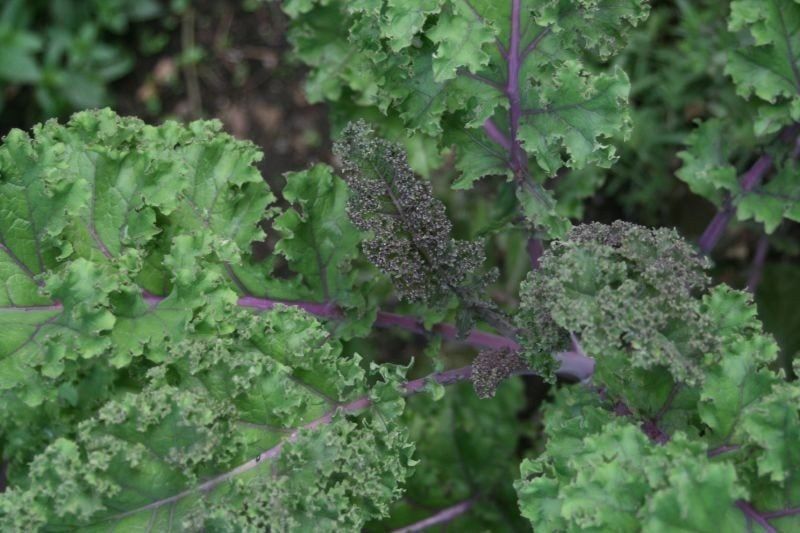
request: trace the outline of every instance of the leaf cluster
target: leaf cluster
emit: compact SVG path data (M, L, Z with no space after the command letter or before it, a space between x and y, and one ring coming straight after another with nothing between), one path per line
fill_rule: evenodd
M350 219L359 230L370 233L370 237L363 242L363 251L371 262L390 277L400 297L413 301L420 301L439 305L453 294L463 294L467 286L478 283L475 279L484 259L482 242L474 241L457 241L451 237L452 225L448 218L443 204L433 196L430 183L417 177L408 165L405 152L400 146L377 137L369 126L362 122L355 122L347 127L340 141L335 145L335 152L342 162L344 177L352 192L347 209Z
M516 325L523 333L523 347L528 360L535 368L551 375L555 368L552 353L569 349L568 341L570 334L577 337L583 352L599 361L609 361L607 366L612 373L621 368L649 369L658 366L666 367L681 382L696 383L703 377L699 364L705 354L714 349L713 336L697 298L710 281L704 270L710 264L674 231L663 229L653 230L621 221L608 225L594 223L574 227L564 241L556 241L540 260L540 268L532 272L521 287L521 303ZM630 390L630 383L614 379L617 386ZM605 379L604 370L600 367L595 371Z
M648 5L634 0L590 2L565 0L481 1L430 0L422 3L397 1L354 2L297 0L284 3L284 11L294 20L290 38L298 57L313 68L306 88L311 101L342 101L345 114L350 100L365 108L376 109L386 131L397 131L393 124L400 124L400 139L437 147L434 153L453 149L459 176L453 187L467 189L483 176L500 175L519 181L519 203L532 223L557 236L565 230L562 211L542 184L564 167L577 169L594 164L607 167L617 159L611 138L626 137L630 129L628 105L629 80L621 69L596 66L609 60L624 44L630 29L646 18ZM528 170L528 158L536 168Z
M274 216L273 197L254 165L262 156L253 146L222 133L218 122L168 123L156 127L103 110L76 114L65 126L53 121L35 128L32 136L13 130L0 147L0 398L0 442L10 487L0 496L0 521L11 530L121 528L252 530L356 529L368 519L384 516L408 474L413 446L397 421L403 402L396 384L402 372L383 367L369 380L356 355L343 356L338 338L350 336L372 323L363 291L369 285L351 264L362 236L346 219L346 186L324 166L288 175L285 197L292 205L273 220L278 255L263 264L252 261L251 245L265 237L259 223ZM278 299L306 297L347 313L331 332L300 309L283 309ZM250 298L276 309L262 316L243 308ZM293 270L292 277L278 277L273 269L281 256ZM355 415L374 402L373 414ZM298 251L316 250L310 258Z
M773 233L784 219L800 220L800 204L796 176L797 152L795 146L798 133L793 123L797 120L797 88L800 83L800 64L794 52L800 44L797 22L800 18L800 6L795 2L756 2L743 0L731 2L725 13L727 28L717 27L714 33L715 54L725 58L724 73L730 81L725 97L683 141L687 148L678 154L683 164L676 175L688 184L691 191L735 213L739 220L754 220L763 225L767 233ZM742 157L755 151L761 155L757 160ZM735 100L729 97L733 89L740 98Z
M522 463L522 479L517 485L522 511L537 530L671 531L675 528L745 530L757 518L785 531L797 526L797 516L780 511L793 507L800 492L800 479L796 475L799 456L789 444L800 429L797 401L800 387L771 368L779 349L774 340L763 332L750 296L723 286L707 290L702 261L687 254L691 249L670 231L645 229L619 223L608 227L593 224L576 228L571 240L555 247L527 286L527 295L541 298L522 307L521 314L548 313L551 325L576 334L583 349L595 356L596 368L591 384L560 389L553 404L545 408L546 450L538 458ZM560 277L552 270L556 262L566 272Z

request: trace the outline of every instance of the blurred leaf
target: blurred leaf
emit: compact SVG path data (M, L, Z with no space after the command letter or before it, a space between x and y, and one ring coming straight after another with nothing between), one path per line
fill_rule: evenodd
M797 306L800 301L800 266L787 263L769 264L765 267L762 280L757 290L756 299L760 316L765 326L766 330L773 334L781 347L787 368L791 366L791 361L800 351L800 314L797 310Z

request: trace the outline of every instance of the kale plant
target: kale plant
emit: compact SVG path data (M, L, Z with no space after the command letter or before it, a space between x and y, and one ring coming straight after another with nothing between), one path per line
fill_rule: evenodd
M293 19L291 35L298 57L310 64L309 98L334 101L338 117L382 116L374 126L361 119L344 126L334 148L338 169L321 164L287 174L280 195L273 194L255 167L263 156L253 144L230 137L216 121L151 125L101 109L7 134L0 148L0 521L3 531L418 531L447 524L456 531L792 531L800 526L800 382L793 378L793 354L766 332L760 316L775 318L775 308L753 303L759 283L789 291L765 266L773 241L789 256L798 213L797 1L734 0L727 8L696 8L701 17L672 25L660 61L687 55L687 64L656 76L678 92L665 116L677 116L697 84L721 103L696 126L669 124L685 143L676 175L663 171L656 179L681 180L716 207L698 241L686 240L686 227L647 227L628 221L575 223L580 197L593 195L602 173L636 188L628 173L646 160L604 172L642 111L629 109L630 82L623 70L651 52L623 50L626 42L660 42L666 13L694 13L688 3L658 4L652 24L644 22L650 6L637 0L424 0L287 0L282 7ZM433 153L451 156L458 188L495 192L491 174L511 181L497 191L502 213L461 212L416 163ZM718 252L734 216L759 235L746 289ZM724 63L697 70L698 58L715 58L715 46L725 49ZM509 249L530 259L520 274ZM714 38L694 48L704 31ZM622 212L636 211L629 196Z
M571 341L596 362L591 384L561 389L545 412L546 450L536 459L523 461L521 480L516 483L523 515L530 519L535 530L560 531L599 530L603 531L754 530L756 525L770 531L796 528L799 455L791 451L791 436L800 431L799 386L771 368L779 349L773 339L762 331L751 296L722 285L708 288L708 261L673 231L648 229L620 221L608 226L596 223L575 227L564 242L555 242L522 288L522 302L518 315L520 329L528 333L522 347L534 367L548 373L553 366L551 353Z
M350 101L383 114L382 122L400 124L408 143L433 146L433 156L446 149L455 151L455 165L460 174L453 187L469 190L477 179L491 175L505 176L516 184L518 202L529 221L547 235L561 236L567 230L568 207L559 205L545 185L564 168L579 169L591 164L609 166L617 159L612 138L626 137L630 129L628 98L630 86L627 75L620 68L595 66L607 63L624 45L631 29L646 18L649 8L642 0L575 1L571 0L532 0L468 1L452 0L348 2L342 1L289 0L282 7L294 20L290 38L300 59L313 67L306 91L312 101L342 101L345 111ZM562 187L588 189L580 174L573 174ZM353 110L350 117L367 111Z

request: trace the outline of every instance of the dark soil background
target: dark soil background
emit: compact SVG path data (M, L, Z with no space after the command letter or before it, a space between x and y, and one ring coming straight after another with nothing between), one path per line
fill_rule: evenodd
M173 28L163 30L170 40L164 50L152 56L139 58L133 72L115 84L115 107L120 114L137 116L152 124L171 117L184 121L202 118L218 118L223 122L226 130L238 138L252 141L262 149L265 157L260 166L265 179L274 185L285 171L302 169L315 162L330 161L330 142L328 136L327 108L321 105L309 105L303 93L304 68L290 58L290 47L286 40L287 20L277 2L261 2L252 10L242 1L195 0L186 12L164 24Z

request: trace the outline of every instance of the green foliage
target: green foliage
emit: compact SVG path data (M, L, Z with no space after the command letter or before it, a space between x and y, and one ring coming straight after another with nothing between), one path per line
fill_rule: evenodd
M343 180L324 164L288 174L278 202L255 168L262 156L254 146L223 133L218 122L149 126L102 109L8 134L0 148L0 530L347 531L444 526L460 531L731 531L800 529L800 387L794 377L796 268L769 260L790 254L798 202L795 61L797 1L657 2L647 26L648 3L637 0L290 0L284 3L297 56L310 66L309 99L331 101ZM672 229L650 229L627 222L571 226L593 194L590 212L603 220L621 210L638 219L665 220L677 173L691 191L717 205L715 240L732 216L761 223L781 249L759 247L750 272L762 319L749 294L711 283L710 261ZM11 52L0 71L16 87L41 81L30 76L46 43L28 35L29 24L1 17ZM68 0L51 3L69 28L89 14L115 33L148 11L150 3L96 1L89 13ZM435 370L472 357L472 365L405 381L419 352L432 358ZM730 267L747 254L752 234L743 232L719 269L731 281ZM387 326L430 338L426 348L376 331ZM39 8L11 1L3 13ZM619 166L616 145L633 135ZM517 377L535 372L554 386ZM611 185L599 196L595 189L609 176Z
M282 237L273 250L285 258L299 283L286 287L288 297L324 302L335 302L340 308L352 311L349 315L354 317L361 316L362 320L345 321L337 326L337 333L346 336L367 332L375 317L375 302L370 300L369 293L373 287L353 265L359 257L361 234L351 223L346 212L349 191L345 182L335 177L330 168L324 165L317 165L305 171L286 174L286 185L282 191L283 198L295 206L276 217L273 227ZM277 292L273 287L271 295Z
M723 14L727 17L728 28L714 27L710 41L715 44L705 55L707 63L715 55L726 58L724 71L730 78L731 84L708 95L707 99L714 102L714 108L698 116L708 118L685 138L686 149L678 154L684 165L675 175L688 184L691 191L717 204L731 202L739 220L753 220L763 224L767 233L773 233L784 219L800 221L800 203L794 147L797 131L792 125L798 114L797 108L798 64L794 51L800 44L797 33L800 8L796 2L781 0L764 2L745 0L734 0ZM750 155L755 151L762 151L769 157L768 164L759 166L764 160L754 162ZM689 34L692 39L686 43L702 49L700 36ZM731 99L730 93L734 88L737 95L748 100ZM713 62L717 79L720 62ZM711 10L705 9L706 16L711 16Z
M543 458L523 463L522 469L524 481L518 484L522 514L531 520L536 530L551 531L674 531L678 528L696 531L745 531L745 518L734 505L737 498L747 495L737 482L736 471L730 463L716 462L708 458L702 443L691 441L681 434L664 445L652 444L636 425L613 420L613 414L600 410L596 404L588 400L583 410L598 410L596 416L602 419L602 425L576 434L576 419L568 417L572 409L553 407L546 420L555 426L548 434L548 454Z
M380 120L389 125L399 121L409 135L422 136L441 151L454 149L459 176L453 187L467 189L477 180L488 175L502 175L520 182L519 200L532 223L553 234L562 234L566 228L562 212L542 184L564 167L578 169L590 165L610 166L617 158L610 139L627 136L631 126L627 105L629 86L627 76L618 68L597 68L595 64L609 60L624 44L631 27L643 21L649 6L637 0L578 2L563 0L531 0L522 2L518 11L511 8L516 2L432 0L424 2L389 1L359 2L296 0L284 3L284 10L294 20L290 38L298 57L313 68L306 87L310 101L344 101L352 98L359 106L375 108L385 117ZM509 146L505 146L483 128L488 119L494 120ZM527 173L527 157L538 167Z
M709 281L703 270L709 264L673 231L649 229L618 221L609 226L596 223L575 227L564 241L556 241L541 259L540 268L533 272L522 286L518 326L524 333L523 348L532 366L550 376L555 369L551 353L568 348L565 341L570 333L578 336L584 353L607 363L596 369L596 374L619 394L632 389L632 384L614 376L624 368L646 369L665 365L680 382L697 383L702 377L700 363L704 354L714 347L699 301L692 296L705 288Z
M384 516L406 477L413 448L404 432L390 416L354 418L336 413L329 424L293 432L315 419L333 414L338 404L365 394L365 376L357 358L343 359L336 343L327 342L324 328L299 310L282 310L258 317L243 310L228 317L229 332L190 335L181 342L170 343L164 361L148 370L143 388L135 392L122 392L100 407L96 415L81 422L74 437L54 439L30 464L26 481L0 497L0 519L13 530L76 528L87 531L156 529L160 531L226 530L336 531L358 529L366 519Z
M75 114L66 126L53 121L35 128L32 136L13 130L0 148L0 278L3 288L0 298L0 443L12 487L0 497L0 520L14 529L143 527L149 524L160 530L209 528L303 530L311 523L326 530L358 528L366 519L384 516L406 477L413 447L396 421L402 405L394 373L382 366L382 384L369 388L357 354L345 357L335 336L300 310L277 310L259 317L236 306L239 297L270 293L314 300L342 311L341 335L353 335L368 312L353 258L361 236L346 220L346 186L322 166L289 176L285 197L296 206L275 218L276 248L295 272L292 278L274 276L275 260L255 265L249 248L265 236L258 223L274 214L273 198L254 165L262 157L253 145L221 133L218 122L196 122L185 127L170 121L156 128L105 110ZM299 256L300 247L313 247L322 263ZM373 402L379 404L373 414L357 418L352 414ZM337 408L359 398L362 403L337 415Z
M558 326L577 333L586 352L595 355L596 367L592 386L563 388L545 412L546 449L540 457L522 463L522 479L517 485L522 512L537 530L552 531L672 531L678 528L696 531L745 530L751 518L742 509L779 509L795 507L800 491L797 466L800 456L791 445L800 429L797 401L800 385L785 382L781 373L770 369L779 349L772 338L764 334L749 295L721 286L701 295L694 293L705 284L696 259L694 269L669 265L674 274L661 293L653 280L665 278L661 268L679 257L691 264L675 235L616 224L610 228L590 226L576 228L571 240L559 246L536 275L553 276L547 269L554 256L568 273L546 285L545 296L555 293L558 304L540 303ZM770 522L783 531L799 527L797 515L777 515ZM632 283L639 289L629 296L628 305L637 313L626 313L616 302ZM583 252L599 259L596 270L579 258ZM681 305L683 315L675 315L669 296ZM569 299L571 315L560 311Z
M98 391L105 390L114 378L113 369L163 359L166 340L177 341L188 328L216 328L236 299L226 264L248 257L250 243L264 236L257 224L273 199L253 165L261 156L251 144L238 142L219 131L219 123L195 123L189 129L170 122L157 129L133 119L120 119L109 111L76 114L66 127L52 121L35 129L33 138L18 130L11 132L0 150L3 201L0 211L4 294L2 324L8 332L2 343L3 390L11 403L32 406L60 403L59 385L67 386L86 372L96 373ZM143 290L166 298L156 306L146 300ZM78 406L91 407L79 400Z
M731 4L729 24L731 31L742 33L741 45L730 53L726 71L736 84L738 93L747 98L754 96L770 105L760 106L759 119L754 125L759 133L775 132L784 125L800 119L800 100L797 95L800 84L800 64L795 52L800 46L800 6L796 2L784 0L770 0L766 2L755 0L733 0Z
M688 184L692 191L719 204L731 200L735 206L737 217L741 220L752 219L763 224L767 233L773 233L784 219L800 221L800 183L797 179L797 163L786 147L773 142L770 150L777 166L776 172L767 180L762 176L753 185L745 183L745 177L738 179L736 166L730 161L738 145L728 142L727 126L723 121L711 119L701 124L687 138L688 148L678 154L684 166L675 174ZM752 168L747 174L754 175ZM761 181L767 181L762 186Z
M600 194L607 201L611 201L623 209L626 219L641 223L662 225L686 199L686 194L675 179L675 172L680 163L676 156L699 119L718 118L725 123L725 145L738 157L744 157L757 149L758 142L753 133L752 121L756 111L736 94L734 85L724 72L727 50L736 44L736 36L727 30L727 19L730 9L729 3L712 0L670 0L654 2L648 21L630 32L628 45L617 56L615 63L627 73L631 79L632 131L629 140L619 143L619 161L608 170L590 168L583 172L594 176L595 181L607 184Z
M378 138L366 123L359 121L348 126L334 149L343 164L344 177L353 193L347 205L347 212L355 227L370 234L362 243L365 256L390 278L400 297L410 302L420 302L431 308L447 309L454 300L460 304L459 325L461 331L467 331L473 324L472 313L491 319L500 315L492 304L485 302L482 294L494 275L479 273L485 259L480 241L462 241L451 238L452 225L441 202L433 196L430 183L415 176L408 164L405 152L400 145Z
M514 378L506 382L492 400L480 400L466 383L448 389L444 397L437 402L428 395L411 398L404 416L412 440L417 443L415 456L420 462L407 483L406 497L396 504L390 520L375 524L374 530L381 531L402 527L431 515L433 510L443 509L463 501L473 502L468 512L447 525L455 530L470 532L496 531L500 532L526 530L525 520L519 517L512 484L519 474L519 462L516 451L522 428L515 418L522 407L522 383Z
M20 96L13 98L13 93L30 91L33 95L29 120L63 115L74 110L106 105L110 98L107 85L128 73L133 65L133 57L120 42L119 36L136 22L153 20L163 14L162 6L153 0L8 0L0 9L0 107L30 105Z

